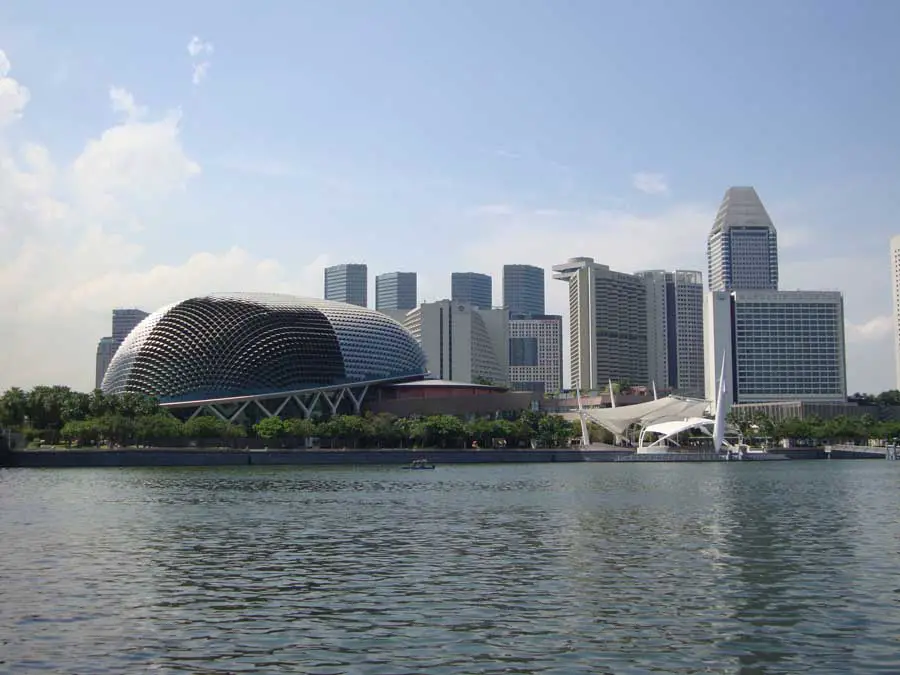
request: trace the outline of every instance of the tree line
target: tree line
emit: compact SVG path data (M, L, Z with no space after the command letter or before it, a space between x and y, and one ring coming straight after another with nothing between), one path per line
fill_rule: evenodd
M28 392L15 387L0 395L0 427L23 433L29 441L53 445L86 446L177 445L189 442L204 445L243 446L254 439L273 447L297 447L314 437L325 447L464 447L519 446L565 447L572 437L581 435L580 425L571 423L560 416L526 411L514 419L477 419L468 421L449 415L403 418L389 414L339 415L324 419L299 419L265 418L250 426L227 422L214 415L204 414L182 421L160 406L156 399L136 394L108 395L99 390L88 393L78 392L63 386L38 386ZM600 428L592 428L599 440L604 433Z
M314 437L325 447L466 447L476 444L481 448L504 443L510 447L534 445L541 447L562 447L581 435L580 424L566 421L562 416L527 411L513 419L479 419L467 421L448 415L402 418L387 414L356 416L341 415L319 420L266 418L250 426L230 423L211 415L200 415L183 422L161 407L156 399L138 394L107 395L99 390L84 394L63 386L39 386L27 391L13 387L0 395L0 428L22 432L29 441L40 440L47 444L65 443L76 446L177 444L186 442L238 446L253 440L275 447L296 447ZM805 439L819 443L900 438L900 421L885 419L884 408L900 404L900 391L888 391L878 395L854 394L851 398L868 410L861 416L842 416L826 420L813 417L777 420L759 411L732 410L728 419L746 439ZM593 441L611 442L612 438L606 431L591 423L589 432Z
M824 419L814 416L802 418L792 417L781 419L774 419L762 412L733 409L729 414L729 422L736 427L747 441L755 439L805 439L814 444L824 444L836 442L864 442L872 439L890 441L900 438L900 421L880 419L874 414L868 413L858 416L839 416L829 419Z

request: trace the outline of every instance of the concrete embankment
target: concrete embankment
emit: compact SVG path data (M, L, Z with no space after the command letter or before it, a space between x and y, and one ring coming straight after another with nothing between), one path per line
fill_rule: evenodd
M305 450L274 450L171 448L143 448L139 449L70 449L41 449L0 453L0 466L30 468L162 467L317 465L367 466L372 465L406 465L415 459L426 458L437 465L446 464L609 462L624 461L630 462L723 461L723 457L709 453L644 455L635 456L631 450L507 449L503 450L441 449L427 449ZM782 458L796 460L828 459L824 448L773 449ZM831 448L831 459L867 459L884 458L884 453L854 451Z
M269 465L405 465L418 458L426 458L437 464L578 462L585 461L615 461L616 456L628 453L610 452L584 452L577 450L500 450L430 449L418 450L398 449L376 450L249 450L154 448L150 449L74 450L35 450L7 453L5 465L13 467L32 468L210 466Z

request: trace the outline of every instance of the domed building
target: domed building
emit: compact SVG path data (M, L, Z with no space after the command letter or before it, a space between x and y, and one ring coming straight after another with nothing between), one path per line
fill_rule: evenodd
M427 370L424 353L412 335L397 322L374 310L344 303L279 294L219 293L184 300L159 309L136 326L118 349L104 377L101 390L111 394L134 392L158 397L167 408L207 408L224 419L235 419L252 405L266 413L309 417L319 407L326 413L357 412L370 386L424 379Z

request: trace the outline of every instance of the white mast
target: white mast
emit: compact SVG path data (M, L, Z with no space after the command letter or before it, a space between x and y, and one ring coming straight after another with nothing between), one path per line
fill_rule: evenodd
M610 378L609 383L609 392L611 405L611 409L616 407L614 391L613 390L613 384Z
M576 389L577 406L581 425L582 435L582 444L584 448L590 445L590 438L589 431L586 420L586 413L582 407L580 395L580 390Z
M727 408L728 408L725 397L726 393L726 382L725 371L727 350L723 352L719 383L715 404L716 404L713 433L714 450L720 453L724 440L726 422Z
M654 379L652 382L653 399L658 401L657 391L655 381Z

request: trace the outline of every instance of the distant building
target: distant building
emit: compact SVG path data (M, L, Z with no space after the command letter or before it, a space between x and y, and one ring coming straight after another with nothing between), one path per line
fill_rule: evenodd
M678 270L671 272L652 270L635 273L644 280L647 290L648 358L648 377L658 388L669 390L688 396L700 396L704 395L703 304L703 288L702 275L700 271Z
M95 389L100 389L105 375L111 361L116 352L118 345L111 336L104 337L99 341L96 354L95 377Z
M896 383L897 389L900 389L900 234L892 238L890 243L891 247L892 296L893 301L894 335Z
M466 303L480 309L489 309L493 306L492 299L492 278L486 274L471 272L453 272L451 276L451 299L456 302Z
M645 281L634 275L614 271L588 257L578 257L553 267L554 278L569 283L569 330L571 386L588 392L607 387L609 381L634 385L649 385L648 368L647 292Z
M449 300L421 304L406 315L404 325L422 347L426 357L428 371L432 377L443 380L481 384L504 385L509 384L509 313L501 309L480 309L470 304Z
M725 379L727 395L732 403L762 403L788 401L818 402L847 401L843 298L840 292L810 291L712 291L706 294L704 310L706 399L714 400L725 353Z
M512 314L509 323L509 375L512 388L516 390L531 391L541 394L560 392L563 383L562 322L562 316L556 315Z
M133 308L123 309L113 309L111 323L112 335L103 338L99 341L95 358L95 388L100 388L108 367L119 347L135 327L150 314L142 310Z
M708 275L709 291L749 290L778 290L778 265L777 234L774 226L754 187L731 187L726 191L707 241Z
M367 265L363 264L341 264L325 268L324 275L324 296L326 300L349 303L363 307L368 306Z
M545 273L543 268L530 265L508 264L503 266L503 307L515 314L545 315Z
M417 276L415 272L388 272L376 276L376 290L375 309L380 311L385 310L411 310L417 306Z
M117 344L121 344L132 330L145 318L150 314L142 310L133 308L131 309L114 309L112 313L112 338Z

